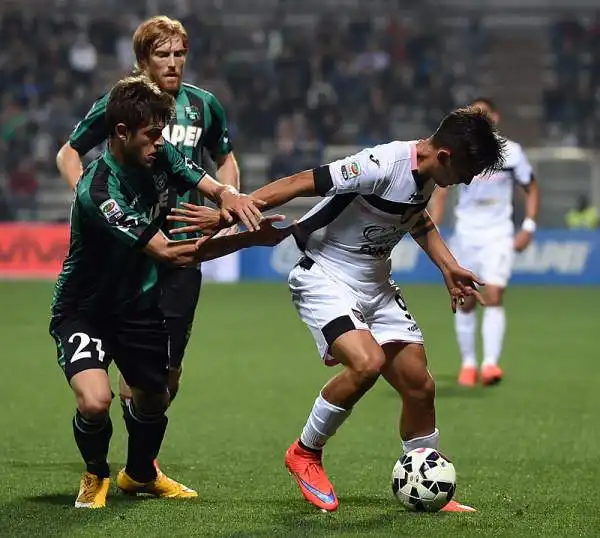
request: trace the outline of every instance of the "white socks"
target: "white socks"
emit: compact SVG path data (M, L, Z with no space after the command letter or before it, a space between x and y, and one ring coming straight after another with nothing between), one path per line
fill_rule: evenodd
M409 452L418 448L429 448L437 450L439 446L440 435L439 431L436 427L433 432L427 436L419 437L408 440L402 440L402 446L404 455Z
M497 365L501 354L506 325L505 312L504 307L499 306L484 308L482 327L482 331L484 355L483 366L492 365Z
M343 423L350 414L352 410L346 410L327 402L320 393L315 402L310 415L300 437L301 442L307 447L316 450L321 450L329 438L334 435L337 430ZM430 435L415 438L408 440L402 440L402 447L404 454L418 448L431 448L437 450L439 445L440 435L439 431L436 427Z
M501 354L506 325L505 311L503 306L491 306L483 308L483 317L481 330L483 341L483 352L484 357L483 366L492 365L497 365ZM475 334L476 332L476 314L475 310L465 313L459 310L455 315L455 328L462 360L462 367L477 367Z
M300 437L301 442L307 447L313 449L318 450L322 449L328 439L335 434L337 430L350 414L352 410L346 410L327 402L320 393L315 402L310 415Z
M457 310L455 317L455 328L461 355L463 367L477 367L475 342L476 324L476 314L475 310L468 313Z

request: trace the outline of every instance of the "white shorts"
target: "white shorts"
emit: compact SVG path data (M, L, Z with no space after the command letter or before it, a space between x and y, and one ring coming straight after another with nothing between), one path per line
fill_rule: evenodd
M372 293L363 293L327 273L318 265L309 261L310 268L303 267L304 263L295 266L290 273L288 281L293 301L301 319L310 329L320 354L326 365L337 364L329 354L329 347L341 335L351 330L358 329L369 330L379 345L395 341L423 343L423 336L416 322L408 310L399 290L391 280L382 284Z
M487 284L505 288L510 280L515 255L513 237L490 240L487 244L474 243L467 238L456 235L450 241L449 245L459 263L480 277Z

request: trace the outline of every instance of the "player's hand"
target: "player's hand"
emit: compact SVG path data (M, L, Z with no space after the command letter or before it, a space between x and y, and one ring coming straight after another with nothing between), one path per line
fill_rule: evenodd
M260 228L252 233L254 243L259 246L274 246L278 244L293 233L294 225L283 228L275 228L272 223L285 221L285 216L281 215L271 215L263 218L260 223Z
M259 229L262 216L259 207L264 207L267 203L252 196L240 193L232 189L226 188L221 192L219 204L222 216L227 223L234 223L234 214L244 224L249 231L255 231Z
M457 305L463 304L466 297L474 296L479 303L483 305L485 304L484 298L478 290L476 286L485 286L484 282L473 273L456 264L447 268L442 272L446 286L450 295L452 312L456 314Z
M525 230L521 230L515 235L514 242L514 250L517 252L521 252L525 250L530 244L533 238L533 234Z
M172 208L171 213L173 214L167 216L167 220L187 224L187 225L170 230L170 235L175 235L187 233L203 232L205 234L212 234L226 227L227 225L220 211L206 207L183 202L180 207Z
M212 234L223 228L223 223L220 211L207 207L191 204L183 203L184 208L172 208L172 214L167 216L167 220L172 221L185 223L189 225L170 230L170 235L175 235L187 233L200 232L207 234Z

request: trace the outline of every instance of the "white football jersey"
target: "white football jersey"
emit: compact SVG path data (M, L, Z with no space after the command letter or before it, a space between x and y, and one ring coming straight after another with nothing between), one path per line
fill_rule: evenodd
M402 238L415 224L426 207L435 187L433 180L426 180L417 174L416 143L395 141L362 150L354 155L317 168L314 173L317 192L325 198L300 219L295 239L300 249L326 271L345 280L352 285L378 285L389 280L391 268L390 255L392 250Z
M470 185L459 185L458 201L455 208L456 226L456 233L462 237L474 242L486 242L491 239L512 236L514 232L514 226L512 221L513 207L513 186L515 181L524 186L531 182L532 176L532 168L522 148L518 143L507 140L504 168L500 171L492 174L484 174L475 177Z

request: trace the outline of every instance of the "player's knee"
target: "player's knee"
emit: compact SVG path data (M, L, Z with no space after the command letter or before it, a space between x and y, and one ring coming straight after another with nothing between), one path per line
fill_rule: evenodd
M433 405L435 397L435 382L427 370L421 375L412 377L411 379L407 380L407 390L404 397L410 399L413 403L417 403L421 405Z
M137 390L133 390L133 401L136 409L141 413L145 415L152 416L160 415L165 413L169 404L169 394L167 390L162 393L149 393Z
M121 374L119 377L119 395L122 400L124 400L132 398L132 393L130 388L127 384Z
M354 362L352 368L353 372L362 383L368 383L376 381L380 374L385 364L385 356L381 350L378 351L367 351L363 353Z
M473 297L467 297L465 300L464 304L460 305L459 306L460 310L465 313L469 313L473 311L475 309L476 305L476 299Z
M82 415L87 418L99 418L108 415L112 399L112 395L110 393L100 392L94 392L90 391L79 395L77 399L77 407Z

